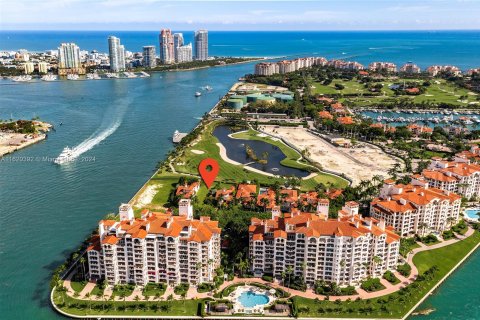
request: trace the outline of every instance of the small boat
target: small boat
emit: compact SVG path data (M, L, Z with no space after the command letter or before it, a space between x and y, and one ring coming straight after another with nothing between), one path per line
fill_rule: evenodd
M55 81L57 80L57 76L56 75L48 74L49 75L44 75L41 79L41 80L46 81Z
M75 74L68 74L67 76L67 80L77 80L79 79L79 75Z
M203 94L202 93L197 91L196 93L195 91L195 97L199 97Z
M11 80L15 82L27 82L32 80L32 77L29 75L22 75L24 76L20 76L12 77Z
M205 89L203 90L210 91L214 89L210 86L208 85L202 88Z
M67 146L63 150L57 158L55 158L54 163L60 165L68 162L72 162L75 159L74 154L74 149L72 149Z

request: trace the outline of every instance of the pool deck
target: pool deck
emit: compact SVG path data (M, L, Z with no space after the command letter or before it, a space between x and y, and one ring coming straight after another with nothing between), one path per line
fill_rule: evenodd
M236 288L228 297L234 304L233 310L234 308L234 313L257 314L264 314L265 310L264 309L265 307L270 305L275 301L276 297L268 292L267 290L256 287L254 286L247 285L241 286ZM266 304L256 305L252 307L247 307L243 305L240 301L241 295L248 292L251 292L258 295L263 295L268 298L268 302Z

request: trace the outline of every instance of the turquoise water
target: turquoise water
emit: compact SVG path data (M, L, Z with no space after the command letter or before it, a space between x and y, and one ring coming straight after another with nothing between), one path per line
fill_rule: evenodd
M479 209L466 209L465 212L468 217L472 219L479 219L479 215L480 211Z
M329 58L352 59L364 64L374 61L391 61L398 64L403 64L408 61L413 61L421 67L427 67L433 64L453 64L463 69L480 67L480 31L370 31L280 32L247 32L243 31L231 32L213 31L209 32L209 54L223 56L292 56L321 55ZM143 45L156 45L158 55L158 32L150 31L134 32L120 31L0 31L0 50L17 50L23 48L31 50L41 50L56 49L61 42L75 42L84 50L96 50L108 52L107 37L112 34L119 37L127 50L134 52L141 51ZM193 31L183 31L186 43L192 41Z
M171 136L175 130L186 132L192 129L198 120L239 77L254 70L251 64L184 72L154 74L151 78L122 80L41 82L29 84L0 82L0 119L37 117L57 125L57 131L50 134L48 140L22 150L0 160L0 319L60 319L51 309L48 302L48 285L51 272L83 239L107 213L116 211L120 203L129 200L154 171L155 165L172 149ZM252 55L300 55L317 52L330 57L342 55L370 61L376 59L398 61L413 60L424 65L436 63L455 63L464 68L478 65L480 58L479 32L452 32L334 33L249 33L211 33L211 47L213 54ZM480 266L480 255L478 251L424 303L438 310L424 319L480 319L480 277L476 276ZM42 50L56 47L60 41L76 41L86 49L106 50L105 33L75 32L43 32L0 32L0 49L19 49ZM65 146L75 146L87 141L92 147L81 156L94 157L94 161L82 161L66 167L58 167L41 159L57 156ZM122 35L129 50L158 41L155 33L132 33L127 37ZM213 86L213 92L194 99L193 93L206 85Z
M269 302L269 298L266 295L262 294L258 294L251 291L246 291L241 294L238 299L241 304L245 307L247 308L251 308L253 307L267 304Z
M284 166L280 163L285 158L285 154L277 147L268 143L261 141L238 139L232 138L228 135L232 133L229 127L225 126L219 126L214 130L213 135L225 146L227 157L237 162L245 164L250 163L248 166L271 174L282 176L295 176L300 178L308 176L310 173L307 171ZM248 156L246 152L246 146L249 146L254 151L258 158L262 158L265 152L267 152L267 164L262 164L253 161Z
M173 146L171 138L174 131L187 132L198 123L198 119L218 101L219 96L225 94L238 77L251 69L253 65L236 65L227 67L206 69L190 72L156 73L151 78L122 80L41 82L30 84L0 85L0 119L38 117L56 125L56 132L52 132L47 140L5 157L0 163L0 287L0 319L49 319L60 318L50 309L48 301L48 289L51 272L96 226L99 220L110 212L117 212L120 203L128 201L153 173L156 165ZM81 157L94 157L94 161L85 160L66 166L57 166L41 159L57 156L65 146L75 146L85 141L92 141L113 128L117 128L109 136L84 153ZM213 87L212 92L195 99L194 92L206 84ZM32 157L33 161L26 161L27 157Z

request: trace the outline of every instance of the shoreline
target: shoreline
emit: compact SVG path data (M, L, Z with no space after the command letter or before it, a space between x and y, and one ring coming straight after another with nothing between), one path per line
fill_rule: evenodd
M38 132L34 134L12 133L0 132L0 162L3 157L14 153L27 147L35 144L47 139L48 135L46 134L54 127L50 124L45 122L37 121L36 122L35 126ZM20 139L19 143L12 144L12 141L16 141L16 140ZM4 145L3 143L9 143Z
M449 278L451 274L455 272L480 246L480 243L479 243L469 251L451 270L441 279L425 294L423 298L418 301L418 303L411 308L404 317L401 318L401 320L406 320L424 301L433 294L434 291L443 284L443 282Z

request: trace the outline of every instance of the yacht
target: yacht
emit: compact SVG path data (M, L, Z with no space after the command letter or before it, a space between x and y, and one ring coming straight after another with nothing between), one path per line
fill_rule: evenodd
M86 76L87 79L92 80L97 80L101 79L99 75L96 73L88 73Z
M79 75L77 74L68 74L67 76L67 80L77 80L79 79Z
M55 75L50 74L42 76L41 80L46 81L55 81L59 78Z
M23 76L18 76L12 77L12 81L17 82L25 82L33 80L31 79L33 78L29 75L21 75Z
M55 158L54 163L60 165L68 162L72 162L75 159L74 154L74 149L72 149L67 146L63 150L57 158Z
M150 74L146 73L148 72L141 71L141 77L150 77Z
M200 97L202 95L201 92L197 92L199 91L195 92L195 97Z

